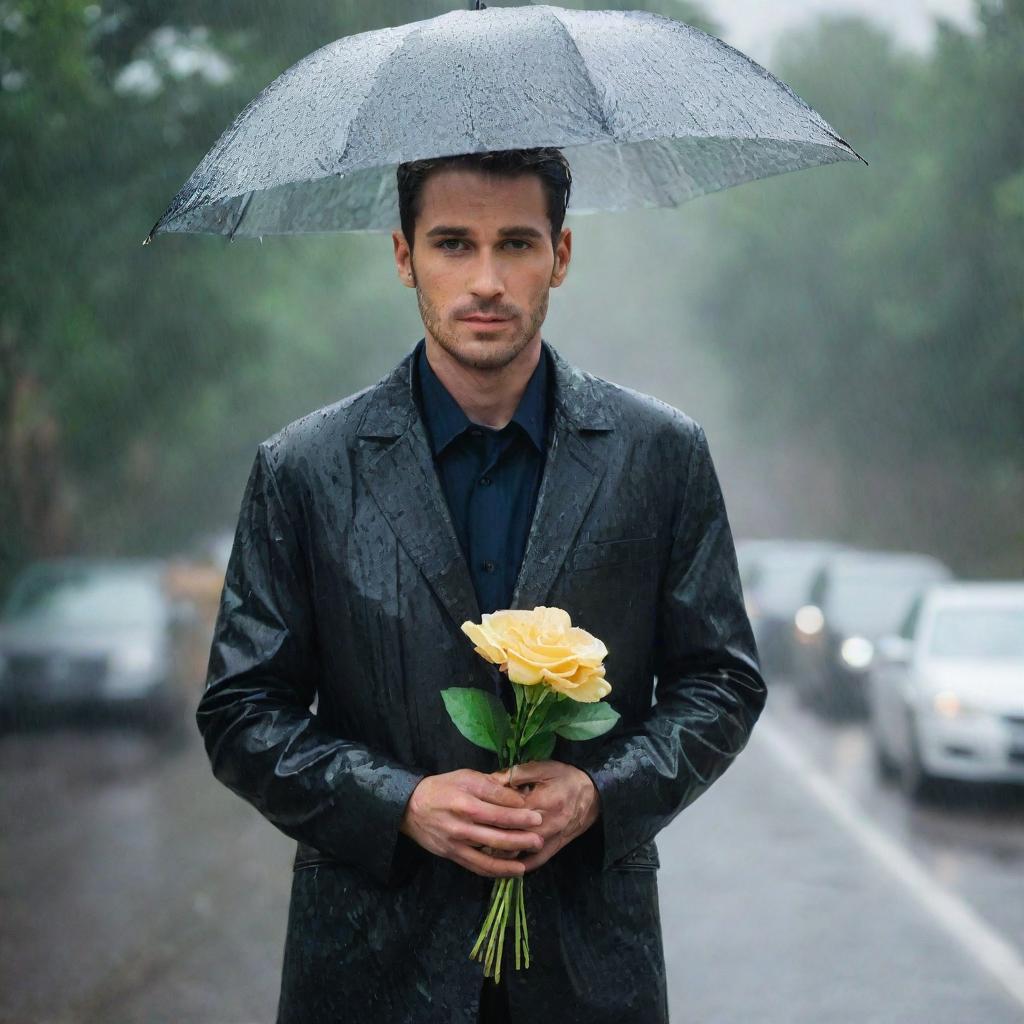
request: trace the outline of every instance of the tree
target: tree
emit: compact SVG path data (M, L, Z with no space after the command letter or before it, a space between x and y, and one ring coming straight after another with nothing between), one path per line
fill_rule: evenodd
M978 7L979 35L942 23L934 52L923 56L900 51L880 29L852 17L821 18L814 29L785 39L776 59L780 75L855 145L871 166L840 165L767 180L708 203L710 257L689 292L740 389L750 425L773 443L838 465L842 489L838 521L817 522L818 531L863 543L929 548L969 571L1006 571L1019 565L1021 540L1015 503L1024 495L1021 443L1024 438L1024 362L1019 357L1022 305L1021 172L1023 165L1024 26L1020 4L982 3Z

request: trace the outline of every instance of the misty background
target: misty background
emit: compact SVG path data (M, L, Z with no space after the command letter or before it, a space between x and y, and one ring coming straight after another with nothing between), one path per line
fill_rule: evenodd
M737 765L658 836L660 899L673 1021L712 1024L869 1020L876 1024L1010 1024L1024 1010L1024 645L1024 0L592 0L563 6L643 8L697 25L745 51L792 87L870 164L844 162L757 181L666 209L568 216L574 251L566 283L552 292L543 337L581 368L679 407L704 426L724 492L770 701ZM448 0L201 0L0 0L0 878L0 1022L16 1024L174 1024L270 1020L276 1004L295 844L214 778L194 720L242 492L259 443L296 418L375 383L409 352L423 333L414 292L398 282L387 232L243 238L147 233L200 160L248 101L296 60L342 35L432 17L462 5ZM905 745L882 743L914 675L908 653L928 616L917 610L877 625L911 593L953 576L1005 582L960 593L967 613L942 639L968 650L913 707L962 772L930 791L908 714ZM868 702L859 719L835 711L853 696ZM878 551L917 551L920 559L879 559ZM883 566L873 586L859 586L869 566Z
M611 380L655 395L695 417L707 430L737 536L825 537L880 548L914 548L940 557L962 575L1018 576L1024 561L1024 360L1021 347L1024 299L1024 4L988 2L903 5L887 26L871 3L764 5L633 0L618 7L655 9L741 43L756 36L758 57L825 117L871 165L840 164L751 183L668 210L569 215L575 252L567 281L553 296L543 336L572 361ZM388 0L376 4L314 0L297 9L263 2L5 3L0 4L0 153L4 186L0 206L0 517L0 588L31 559L74 552L121 554L174 552L205 531L232 527L255 445L288 421L374 382L403 356L423 333L413 293L397 281L387 233L238 239L163 235L143 249L141 240L204 153L254 94L308 51L341 35L443 13L451 3Z

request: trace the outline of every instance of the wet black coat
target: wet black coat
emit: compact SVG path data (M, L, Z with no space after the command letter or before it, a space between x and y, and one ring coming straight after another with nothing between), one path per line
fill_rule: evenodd
M298 842L284 957L278 1024L476 1024L482 966L468 958L493 882L423 850L398 829L408 797L422 776L466 767L492 772L495 758L459 736L447 717L439 691L448 686L491 687L493 668L476 654L459 624L480 618L469 573L455 534L410 388L410 354L377 384L299 419L260 444L246 485L197 719L215 776ZM656 834L718 778L744 746L767 698L741 590L730 526L703 428L684 413L653 398L576 369L549 346L556 372L555 420L542 482L512 607L559 606L606 643L610 701L623 716L613 732L585 744L560 740L553 756L589 772L600 793L601 815L593 827L525 878L533 963L527 972L507 970L513 1021L534 1023L556 1014L560 1024L661 1024L667 1020L666 984L658 907Z

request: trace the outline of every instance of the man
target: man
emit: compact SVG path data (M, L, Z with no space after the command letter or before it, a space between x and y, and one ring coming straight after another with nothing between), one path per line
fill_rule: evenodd
M668 1019L654 836L719 777L745 745L767 697L742 596L731 532L706 437L700 425L671 405L577 369L540 337L550 289L565 280L571 254L571 232L562 226L570 185L569 167L558 150L540 149L417 162L398 168L401 227L392 238L399 279L416 291L426 336L378 383L296 420L260 444L246 485L197 718L216 777L298 842L283 964L278 1024L474 1024L478 1021L535 1021L557 1012L561 1024L661 1024ZM498 607L558 606L606 643L610 702L622 716L613 731L589 743L559 740L551 759L517 768L513 788L488 753L462 739L447 717L439 691L448 686L480 686L510 697L503 675L477 655L459 625ZM495 878L525 874L531 967L517 972L506 957L500 985L483 984L480 963L468 959Z

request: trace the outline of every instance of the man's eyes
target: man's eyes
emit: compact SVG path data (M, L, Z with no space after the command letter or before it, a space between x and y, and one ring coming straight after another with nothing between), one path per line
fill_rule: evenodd
M449 247L449 243L454 243L455 246L463 243L464 239L449 238L443 239L436 244L436 247L444 251L455 252L460 250ZM522 239L506 239L503 244L519 246L523 248L517 248L512 251L523 251L531 247L529 242Z

